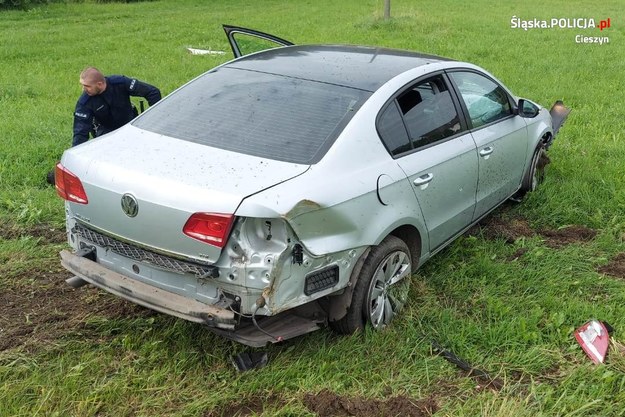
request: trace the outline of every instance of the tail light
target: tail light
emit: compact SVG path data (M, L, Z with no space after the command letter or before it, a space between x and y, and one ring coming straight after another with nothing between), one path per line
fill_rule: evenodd
M183 233L188 236L208 244L221 248L225 245L233 224L234 219L234 215L230 214L204 213L195 213L188 219L183 228Z
M65 200L81 204L88 204L88 199L81 182L79 178L64 167L59 162L55 169L55 184L58 195Z

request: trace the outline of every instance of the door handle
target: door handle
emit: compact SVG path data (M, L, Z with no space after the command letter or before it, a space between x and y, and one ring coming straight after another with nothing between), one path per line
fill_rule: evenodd
M479 151L480 156L484 157L488 156L493 153L494 149L494 148L489 146Z
M433 178L433 174L431 173L427 173L429 174L425 174L415 179L413 182L416 186L420 186L429 183Z

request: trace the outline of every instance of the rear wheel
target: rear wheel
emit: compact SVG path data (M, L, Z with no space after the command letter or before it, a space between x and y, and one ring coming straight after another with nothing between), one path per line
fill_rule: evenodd
M339 333L350 334L364 327L368 323L376 330L384 329L402 309L407 300L410 282L411 270L411 256L407 245L400 239L394 236L388 236L377 246L373 247L364 263L359 277L355 285L351 303L346 314L342 319L330 323L331 327Z

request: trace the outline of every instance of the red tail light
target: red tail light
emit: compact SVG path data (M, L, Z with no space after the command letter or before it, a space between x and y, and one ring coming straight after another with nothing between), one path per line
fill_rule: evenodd
M183 228L184 234L200 241L222 248L225 244L229 235L234 219L234 215L228 214L204 213L194 213L187 221Z
M65 200L81 204L88 204L88 199L81 182L79 178L64 167L58 162L55 169L55 184L58 195Z

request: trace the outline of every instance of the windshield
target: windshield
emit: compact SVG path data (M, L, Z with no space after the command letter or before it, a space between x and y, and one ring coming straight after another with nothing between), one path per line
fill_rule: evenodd
M301 164L311 164L320 160L343 128L370 93L361 90L324 83L240 69L223 67L215 71L205 74L169 96L151 110L132 122L137 127L157 133L209 146L260 157Z

